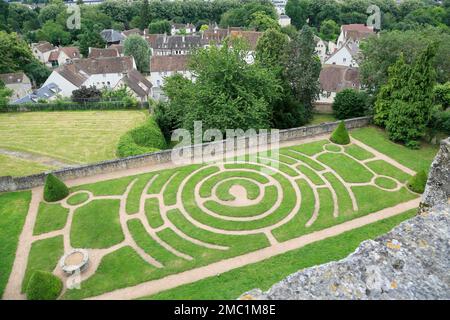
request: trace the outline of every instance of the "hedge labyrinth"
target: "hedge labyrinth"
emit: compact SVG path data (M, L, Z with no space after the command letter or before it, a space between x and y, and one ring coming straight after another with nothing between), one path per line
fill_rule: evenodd
M404 184L413 172L353 138L351 145L340 146L325 140L284 148L269 155L262 153L218 163L193 165L74 187L69 197L55 204L40 203L27 267L22 285L23 290L32 268L45 269L63 277L55 264L62 254L74 248L87 248L90 255L90 267L82 277L81 290L66 290L62 298L77 299L95 296L164 277L265 248L372 213L415 199L419 196L407 190ZM46 261L33 261L33 253L39 250L46 252ZM52 251L41 250L47 245Z

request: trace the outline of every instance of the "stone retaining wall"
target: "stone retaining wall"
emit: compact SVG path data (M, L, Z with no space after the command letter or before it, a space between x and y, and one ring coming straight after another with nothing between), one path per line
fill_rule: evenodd
M132 168L147 166L153 164L166 163L171 161L172 149L158 152L125 158L105 161L93 164L82 165L43 173L24 177L9 177L11 176L0 177L0 192L6 192L29 189L43 185L47 174L51 173L63 180L72 179L89 176ZM292 140L298 140L313 136L332 132L337 126L339 122L331 122L318 125L288 129L279 131L279 141L282 142ZM370 123L372 117L362 117L345 120L346 126L349 129L358 128L366 126ZM224 140L216 142L181 148L180 151L189 151L191 155L198 149L204 150L208 147L210 148L216 144L221 144L225 145L228 141ZM245 144L248 149L249 143L249 138L237 138L234 143L235 147L241 145L237 142L245 139Z

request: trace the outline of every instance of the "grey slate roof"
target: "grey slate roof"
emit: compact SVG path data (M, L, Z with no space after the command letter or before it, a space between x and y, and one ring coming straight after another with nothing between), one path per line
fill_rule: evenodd
M125 39L124 35L117 31L112 29L106 29L102 31L101 30L100 34L104 40L108 43L119 42Z
M58 94L61 90L55 83L51 83L35 91L31 94L28 95L13 102L13 104L33 103L37 103L39 99L43 99L47 100Z

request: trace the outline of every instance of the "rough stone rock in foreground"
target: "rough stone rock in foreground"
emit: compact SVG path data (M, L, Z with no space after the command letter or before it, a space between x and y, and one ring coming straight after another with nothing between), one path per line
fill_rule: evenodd
M375 240L369 240L362 242L355 252L343 260L305 269L289 276L275 285L267 292L256 289L242 295L240 299L267 299L271 300L288 299L434 299L450 299L450 243L449 239L450 231L450 206L440 206L439 208L413 218L404 222L387 234Z

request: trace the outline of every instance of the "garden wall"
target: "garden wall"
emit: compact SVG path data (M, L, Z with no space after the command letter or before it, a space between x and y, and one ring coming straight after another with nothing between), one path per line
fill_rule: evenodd
M146 166L154 164L171 162L172 149L126 158L105 161L98 163L78 166L56 170L51 172L63 180L71 179L127 169ZM279 131L279 141L299 140L308 137L332 132L340 122L331 122L318 125L287 129ZM43 185L46 176L48 172L24 177L0 177L0 192L5 192L29 189ZM225 146L227 140L185 147L178 150L181 152L189 151L192 155L197 151L201 152L207 148L213 147L221 144ZM346 126L349 129L367 126L371 122L371 117L361 117L352 119L345 120ZM243 137L241 138L235 138L233 142L235 149L240 146L243 139L247 149L249 146L249 137Z

